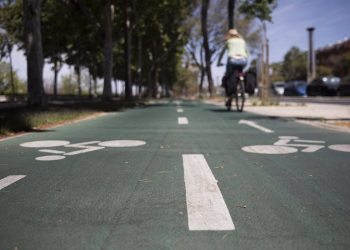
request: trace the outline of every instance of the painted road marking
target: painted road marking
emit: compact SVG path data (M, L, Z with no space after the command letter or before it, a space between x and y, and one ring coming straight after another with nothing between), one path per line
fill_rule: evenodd
M210 168L202 154L182 154L183 160L184 174L186 193L186 198L188 218L188 226L191 231L235 230L235 227L216 180Z
M25 177L27 176L25 175L12 175L8 176L0 180L0 190L1 190L6 187L12 184Z
M104 149L104 147L98 146L88 146L89 144L93 144L100 143L100 141L92 141L88 142L80 143L66 145L65 147L78 148L83 149L81 150L74 151L72 152L66 153L64 154L68 156L71 155L76 155L85 153L98 150Z
M180 101L174 101L174 103L178 106L180 106L182 102Z
M286 154L298 152L298 148L304 148L300 152L311 153L318 151L326 146L320 145L316 145L325 143L325 141L305 140L300 140L299 137L291 136L279 136L279 140L272 145L257 145L242 147L243 151L251 153L266 154ZM331 149L348 152L350 152L350 145L333 145L328 147ZM305 143L318 143L316 144L307 144ZM303 142L305 144L299 144Z
M343 152L350 152L350 145L348 144L341 144L337 145L333 145L329 146L330 149Z
M187 118L188 117L178 117L178 124L183 125L189 124L189 122Z
M60 160L66 158L66 156L70 156L77 155L94 151L103 149L106 147L135 147L145 145L146 143L145 141L135 140L122 140L102 141L104 142L98 141L92 141L72 144L68 141L54 140L46 140L42 141L38 141L26 142L19 145L23 147L36 148L44 148L39 150L39 152L48 153L54 155L41 156L34 159L41 161L49 161ZM81 150L74 150L76 151L67 152L59 150L48 149L44 147L57 147L61 146L68 148L77 148ZM98 146L94 145L93 146L90 144L98 144Z
M304 147L304 149L300 151L310 153L318 151L318 150L323 148L325 146L320 145L304 144L298 144L294 143L292 144L288 144L291 142L304 141L314 143L312 142L321 143L325 143L325 141L319 141L303 140L299 140L299 138L298 137L280 136L279 138L280 140L274 143L274 145L279 146L298 147Z
M253 127L266 133L273 133L275 132L269 129L259 125L255 122L247 120L241 120L240 119L239 124L245 124L249 126Z
M325 143L325 141L321 141L311 140L295 140L295 142L300 143L319 143L320 144Z
M177 111L179 113L183 113L185 111L181 108L178 108Z
M20 146L24 147L35 148L40 148L55 147L68 145L70 143L69 141L59 140L41 140L43 141L38 141L28 142L20 144Z
M40 149L39 152L49 153L56 154L64 154L67 152L62 151L47 149Z
M266 145L253 145L255 146L250 146L242 147L242 150L249 153L266 154L285 154L294 153L298 151L296 148L285 146Z
M36 157L35 159L39 161L52 161L64 159L67 157L60 155L50 155L46 156Z
M99 145L105 147L133 147L145 145L146 143L145 141L135 140L115 140L111 141L105 141L98 144Z

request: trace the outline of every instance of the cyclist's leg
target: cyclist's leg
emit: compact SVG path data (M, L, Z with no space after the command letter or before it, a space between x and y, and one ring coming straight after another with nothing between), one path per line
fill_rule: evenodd
M227 98L230 98L232 94L231 79L233 72L233 65L229 58L227 61L226 68L225 76L223 77L225 92Z

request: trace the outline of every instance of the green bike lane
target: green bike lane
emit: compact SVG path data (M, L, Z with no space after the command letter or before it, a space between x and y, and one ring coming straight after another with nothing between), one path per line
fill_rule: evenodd
M328 249L348 249L350 192L349 153L333 151L325 147L313 153L298 152L293 154L273 155L248 153L241 150L243 146L273 144L281 136L295 136L305 140L321 140L329 144L350 144L349 135L327 131L288 121L266 118L247 113L225 112L222 108L193 102L182 102L183 113L178 113L176 103L151 105L146 108L140 108L54 129L48 132L36 133L0 142L0 179L10 175L25 175L27 176L0 191L0 247L6 249L110 249ZM189 231L182 154L199 154L203 155L216 179L226 205L236 230ZM42 140L64 140L73 143L120 140L142 140L147 144L135 147L108 147L98 150L71 156L55 161L38 161L34 158L49 154L41 152L36 148L24 148L19 144ZM238 122L243 119L253 121L274 131L274 133L266 133ZM177 120L179 116L188 118L189 124L179 125ZM69 151L77 150L61 146L54 149Z

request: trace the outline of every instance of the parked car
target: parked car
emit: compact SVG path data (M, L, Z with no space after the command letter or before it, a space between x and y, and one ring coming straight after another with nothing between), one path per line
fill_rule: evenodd
M271 87L272 87L272 90L275 95L284 95L285 85L285 83L283 82L277 82L273 83Z
M307 81L291 81L285 83L284 92L284 96L306 96Z
M325 76L327 77L317 78L310 82L310 83L307 87L307 95L310 96L333 96L337 95L338 88L340 84L340 79L339 77L329 76Z
M339 85L338 90L337 92L339 96L350 96L350 79L345 79L341 81Z

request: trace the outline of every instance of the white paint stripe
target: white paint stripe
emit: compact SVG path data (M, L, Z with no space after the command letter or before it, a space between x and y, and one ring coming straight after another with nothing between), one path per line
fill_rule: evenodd
M178 117L178 124L183 125L189 124L189 122L187 118L185 117Z
M211 171L203 155L201 154L183 154L183 159L184 175L186 191L186 198L188 218L188 224L189 230L203 231L224 230L234 230L235 228L227 207L217 183L217 181Z
M12 175L8 176L0 180L0 190L1 190L6 187L12 184L25 177L27 176L25 175Z
M325 141L321 141L309 140L294 140L294 142L296 142L300 143L298 142L303 143L321 143L319 144L324 143L325 143Z
M182 102L180 101L174 101L174 103L178 106L180 106Z
M64 154L67 152L62 151L47 149L42 149L38 151L41 152L48 153L59 154Z
M273 133L275 132L269 129L259 125L252 121L246 120L241 120L240 119L239 124L245 124L249 126L253 127L266 133Z
M178 113L183 113L185 111L183 109L179 108L177 110Z

